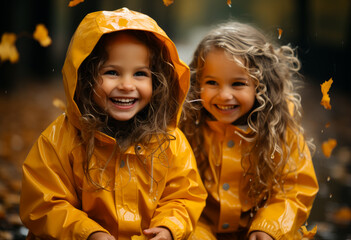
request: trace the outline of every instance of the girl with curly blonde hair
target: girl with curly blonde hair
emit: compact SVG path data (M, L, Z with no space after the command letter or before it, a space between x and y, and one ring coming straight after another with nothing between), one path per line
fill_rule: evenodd
M298 230L307 219L318 190L318 185L309 150L314 148L313 143L304 141L304 132L301 122L302 111L300 97L296 90L296 83L302 78L299 74L300 62L291 46L279 46L271 43L261 31L247 24L235 22L229 22L220 25L208 33L198 45L190 65L191 71L191 88L184 108L181 128L187 137L194 151L203 181L208 192L207 204L192 239L297 239L301 238Z

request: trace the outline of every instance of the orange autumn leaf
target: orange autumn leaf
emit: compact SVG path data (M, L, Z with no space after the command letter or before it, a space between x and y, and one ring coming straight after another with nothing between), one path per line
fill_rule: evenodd
M281 28L276 29L278 30L278 39L282 39L281 38L283 31Z
M321 85L321 91L323 95L322 99L320 104L326 109L331 109L330 100L330 98L328 92L331 87L333 81L331 77L330 80L326 81L322 84Z
M48 31L45 26L44 24L38 24L37 23L36 28L33 34L33 38L39 42L41 46L46 47L50 45L52 41L49 35L48 36Z
M315 235L317 232L317 225L310 231L308 231L306 227L307 226L302 226L301 229L303 235L302 238L303 240L307 239L305 240L309 239L313 239Z
M331 124L329 123L331 122L329 122L325 124L325 128L329 128Z
M12 63L16 63L19 59L19 54L15 45L16 39L17 39L16 34L12 33L4 33L1 38L0 47L0 62L4 62L4 61L8 60Z
M66 110L66 106L64 102L60 99L56 98L54 98L52 103L53 103L54 106L64 111Z
M231 0L227 0L227 4L230 8L231 7L232 1Z
M69 7L73 7L81 3L82 2L84 2L84 0L71 0L68 5Z
M329 140L322 143L322 150L325 156L328 158L330 157L333 150L336 146L337 145L337 141L334 139L329 139Z
M351 223L351 209L348 207L343 207L341 208L335 212L333 217L334 221L340 224L347 224Z
M164 5L167 6L171 5L174 1L175 0L163 0Z

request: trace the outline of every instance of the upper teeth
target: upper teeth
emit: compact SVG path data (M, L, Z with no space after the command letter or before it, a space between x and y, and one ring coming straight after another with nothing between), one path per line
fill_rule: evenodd
M134 98L129 98L131 99L125 98L111 98L111 100L114 104L123 105L130 105L134 104L135 100Z
M217 107L223 110L226 110L235 108L235 105L217 105Z
M122 102L126 103L134 101L134 99L129 99L122 98L118 99L114 99L114 101Z

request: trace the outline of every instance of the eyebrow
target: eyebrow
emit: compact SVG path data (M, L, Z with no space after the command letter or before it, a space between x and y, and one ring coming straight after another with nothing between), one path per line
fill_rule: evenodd
M232 78L229 80L244 81L245 81L249 79L249 77L243 76L236 76ZM217 77L211 75L207 75L202 78L204 79L217 79Z
M209 75L207 75L203 77L203 79L207 78L216 79L216 77Z
M142 66L140 67L135 68L138 69L145 69L150 70L150 67L148 66Z
M234 78L233 79L233 80L244 81L248 80L250 78L246 77L236 77Z
M118 65L111 64L107 65L101 65L101 68L119 68L122 66ZM139 70L144 69L150 70L151 68L149 66L145 65L141 66L138 66L133 69L135 69Z

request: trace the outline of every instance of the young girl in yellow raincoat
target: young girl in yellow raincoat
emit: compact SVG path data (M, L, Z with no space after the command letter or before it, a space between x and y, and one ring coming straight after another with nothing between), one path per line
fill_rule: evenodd
M260 31L248 25L235 22L229 22L219 26L207 34L199 44L190 65L192 86L188 96L182 129L193 148L202 178L209 195L206 206L192 239L248 239L252 240L281 239L301 239L298 230L307 219L318 189L318 185L308 146L304 139L304 131L300 123L301 113L300 96L295 92L294 84L299 78L300 63L290 46L276 46L269 42Z
M173 43L155 21L146 15L123 8L115 11L104 11L88 14L79 25L71 41L63 68L63 78L67 101L67 110L52 123L41 135L32 148L23 165L23 184L20 207L20 217L29 231L28 239L60 239L119 240L130 239L135 235L144 235L145 239L186 239L191 232L203 209L207 194L197 170L196 162L188 142L177 126L180 117L181 107L189 87L189 68L179 59L177 51Z

